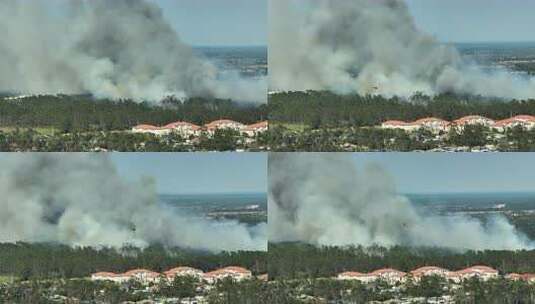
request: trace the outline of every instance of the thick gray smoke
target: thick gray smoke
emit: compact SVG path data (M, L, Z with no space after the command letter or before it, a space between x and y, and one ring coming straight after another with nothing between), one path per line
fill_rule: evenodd
M269 195L268 199L269 217L269 241L300 241L322 245L339 245L358 244L367 246L375 244L386 246L398 245L411 246L435 246L459 249L511 249L530 248L534 245L503 217L495 217L485 224L475 219L462 216L442 216L423 213L411 204L407 198L397 194L392 180L380 167L372 165L362 172L357 172L352 159L345 154L335 154L292 153L269 155Z
M186 214L178 214L175 209L159 204L153 181L146 179L135 183L127 182L120 177L108 157L94 154L59 154L17 155L11 154L0 157L0 242L26 241L31 242L57 242L71 245L120 247L126 244L141 246L157 243L167 245L214 251L247 249L264 250L267 246L267 228L264 223L251 228L233 221L213 221Z
M252 102L263 102L266 98L266 85L264 80L244 80L235 74L222 79L214 65L198 57L190 47L182 42L175 31L164 18L160 8L146 0L74 0L70 1L18 0L0 0L0 31L2 35L0 42L0 91L40 94L58 93L69 94L90 93L98 97L119 98L131 98L137 100L158 101L171 94L181 98L196 96L210 96Z
M485 73L474 64L466 63L454 47L442 45L433 38L418 30L405 2L401 0L354 0L350 1L330 0L307 1L303 0L271 0L270 5L270 34L269 41L270 89L277 91L308 90L330 90L340 93L379 94L386 96L409 97L418 92L430 95L446 92L504 98L535 98L535 80L517 77L505 71Z

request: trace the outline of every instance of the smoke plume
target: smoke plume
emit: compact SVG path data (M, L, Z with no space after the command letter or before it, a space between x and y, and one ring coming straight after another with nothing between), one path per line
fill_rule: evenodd
M376 244L386 246L400 245L407 246L437 246L462 250L467 249L516 249L533 247L531 242L514 228L504 217L495 217L484 224L478 220L464 216L442 216L425 213L413 206L407 198L397 194L391 178L379 166L371 165L362 172L358 172L350 156L335 153L325 154L271 154L269 160L269 195L268 199L269 217L269 241L301 241L321 245L340 245L357 244L368 246Z
M270 89L277 91L308 90L330 90L340 93L379 94L389 97L394 96L409 97L418 92L430 95L447 92L503 98L535 98L535 80L513 75L504 70L491 73L484 72L474 64L465 62L455 48L441 44L432 37L422 32L417 28L406 4L401 0L355 0L349 1L327 0L310 1L296 0L271 0L270 5L270 34L269 41Z
M228 77L222 77L214 65L196 55L192 49L180 40L176 32L164 18L160 8L146 0L75 0L71 1L15 0L0 0L0 30L3 34L0 43L0 91L39 94L81 94L90 93L98 97L117 98L130 98L136 100L158 101L167 96L174 95L179 98L198 96L205 97L231 98L238 101L265 102L266 85L264 80L245 80L234 74Z
M17 155L11 154L0 157L0 209L0 242L24 241L29 242L56 242L70 245L119 247L129 244L142 247L151 244L159 244L212 251L229 250L263 250L267 248L266 224L261 224L251 228L233 221L213 221L196 216L178 213L175 208L165 206L158 202L153 180L145 179L132 183L122 179L107 156L87 154L59 154Z

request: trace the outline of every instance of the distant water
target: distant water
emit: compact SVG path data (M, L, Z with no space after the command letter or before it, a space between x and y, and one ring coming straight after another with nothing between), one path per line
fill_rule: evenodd
M179 208L183 208L202 211L220 210L227 209L243 209L257 206L261 210L267 210L267 193L231 193L229 194L202 194L180 195L160 195L161 201L167 205Z
M505 43L495 42L493 43L457 43L453 44L465 59L489 66L495 66L496 63L513 60L531 60L535 59L535 42L511 42Z
M481 49L485 49L504 50L534 48L535 50L535 41L533 42L487 42L465 43L453 43L452 45L456 47L456 48L460 50Z
M239 72L241 77L248 78L261 78L267 76L267 46L242 46L212 47L197 47L193 49L201 56L205 58L217 66L220 72L219 77L224 78L229 77L235 77L234 73Z
M507 210L528 210L535 209L535 192L519 192L509 193L505 192L495 193L490 193L447 193L425 194L405 194L414 204L423 207L427 207L444 209L453 208L457 209L462 208L478 209L479 208L492 208L498 205L505 204Z
M268 54L267 46L225 46L221 47L215 46L201 46L193 48L194 50L208 57L227 55L241 56L267 58Z

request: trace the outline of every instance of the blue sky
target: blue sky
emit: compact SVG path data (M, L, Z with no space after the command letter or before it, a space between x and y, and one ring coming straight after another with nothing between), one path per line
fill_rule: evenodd
M253 45L267 45L267 0L150 0L162 7L165 17L176 29L183 41L189 44L197 46L220 46Z
M520 191L535 192L535 153L491 153L487 154L473 153L355 153L353 157L358 167L362 168L367 163L373 162L381 165L394 178L399 192L406 193L471 192L511 192Z
M129 180L137 180L141 177L146 176L155 177L159 193L164 194L226 193L245 192L266 192L267 184L267 155L260 153L118 153L111 156L112 160L117 166L120 174Z
M497 41L501 42L512 41L535 41L535 1L531 0L406 0L419 28L436 37L442 42L482 42Z

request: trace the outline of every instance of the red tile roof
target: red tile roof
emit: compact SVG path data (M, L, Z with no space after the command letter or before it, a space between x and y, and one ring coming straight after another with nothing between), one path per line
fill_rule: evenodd
M535 122L535 116L527 115L519 115L512 117L512 119L517 120L532 122Z
M159 130L162 128L151 125L145 124L140 124L142 125L138 125L134 127L134 129L145 130Z
M419 276L423 275L428 272L449 272L449 270L442 268L434 266L424 266L411 271L410 273L415 276Z
M406 275L406 273L395 269L389 268L385 268L383 269L379 269L372 272L369 274L376 275L381 275L385 274L390 273L397 275L402 276Z
M156 277L160 276L160 274L156 272L150 270L144 269L134 269L124 273L124 275L130 276L134 276L140 274L142 274L148 277Z
M510 273L505 276L505 278L513 280L520 280L525 278L525 275L523 274L514 273Z
M452 124L462 125L468 123L472 120L483 120L487 121L497 127L505 126L510 123L519 122L528 122L535 123L535 116L529 115L518 115L507 119L496 121L492 119L483 116L477 115L469 115L460 118L452 122L438 118L434 117L428 117L422 118L412 122L407 122L399 120L389 120L382 123L383 125L394 126L401 126L420 125L428 123L439 123L446 126Z
M96 272L98 273L93 273L92 276L107 277L114 277L118 276L118 275L112 272Z
M223 268L212 271L205 274L207 276L215 276L223 274L236 273L246 275L251 275L251 272L248 270L242 267L234 266L230 266Z
M407 126L411 124L404 121L396 120L388 120L383 123L383 125L398 126Z
M501 120L495 122L494 126L496 127L500 127L505 126L511 123L515 122L515 120L511 118L507 119Z
M500 127L517 122L535 122L535 116L527 115L519 115L506 119L498 121L493 126Z
M526 274L521 274L522 278L522 279L527 280L531 280L535 279L535 274L531 273L524 273Z
M344 272L339 274L339 276L356 277L361 277L368 276L368 274L357 272L351 271L347 271L349 272Z
M457 271L457 273L465 274L466 273L475 273L473 272L481 273L494 274L498 274L498 271L488 266L477 265L475 266L470 267Z
M449 272L445 275L449 278L457 278L462 274L457 271L451 271Z
M433 117L425 117L427 118L422 118L415 121L411 124L420 124L436 122L446 125L448 125L451 123L445 120Z
M209 123L204 126L209 129L214 128L220 127L221 125L228 124L240 124L241 126L241 123L232 120L224 119L220 119L222 120L217 120Z
M193 130L199 130L202 128L199 126L188 122L178 121L166 125L164 128L169 129L174 129L180 127L187 127L192 129Z
M268 127L268 121L264 121L260 122L246 126L245 130L252 131L258 130L259 129L263 129Z
M263 275L259 275L258 278L259 280L264 281L268 281L269 277L268 274L261 274Z
M197 269L190 267L183 266L179 267L176 267L167 271L166 271L163 273L167 276L172 276L178 273L185 272L192 272L203 273L202 270Z
M478 115L468 115L470 116L465 116L458 119L454 121L455 124L462 125L468 123L473 120L485 120L491 122L495 121L494 120Z

